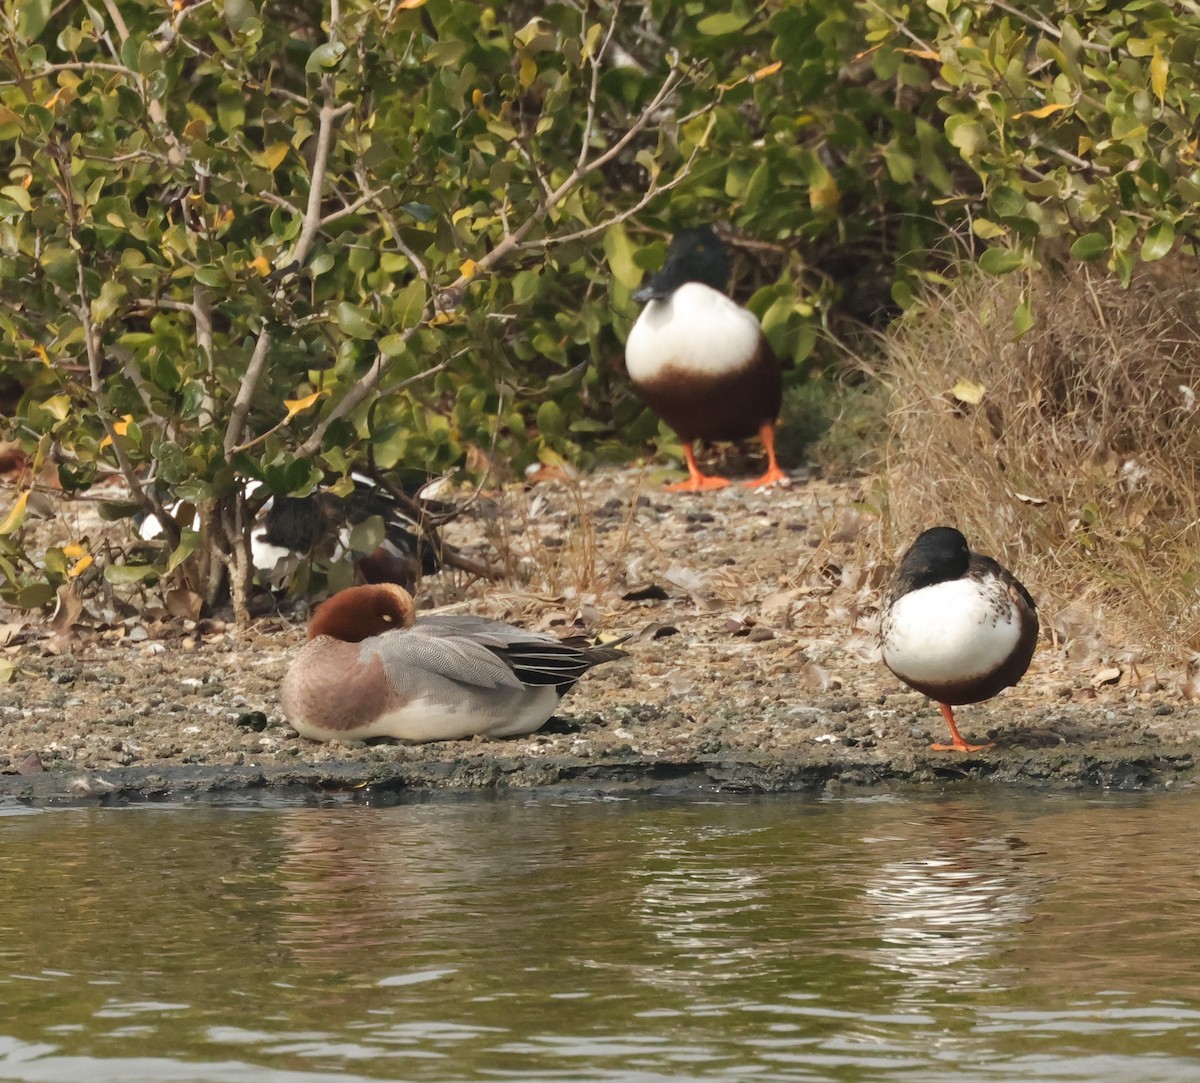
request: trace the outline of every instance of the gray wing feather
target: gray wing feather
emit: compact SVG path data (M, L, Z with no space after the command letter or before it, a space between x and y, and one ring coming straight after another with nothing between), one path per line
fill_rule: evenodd
M385 646L380 652L386 669L398 685L411 684L414 669L433 673L458 683L487 688L517 689L551 685L564 689L575 683L591 665L620 656L623 652L601 648L582 650L576 644L566 643L543 633L527 631L508 624L467 615L436 615L420 618L414 626L402 632L383 637Z
M397 687L410 690L422 675L438 677L458 684L487 689L521 690L523 686L510 667L487 646L469 639L442 635L428 635L417 627L366 641L379 655L389 677Z

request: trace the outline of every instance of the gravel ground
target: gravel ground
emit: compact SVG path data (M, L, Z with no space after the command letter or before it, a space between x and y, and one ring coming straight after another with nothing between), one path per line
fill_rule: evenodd
M1097 640L1044 637L1029 673L1017 689L957 713L965 737L994 739L997 747L969 756L929 751L929 742L946 736L936 705L900 685L880 663L875 636L879 592L895 554L883 553L857 484L798 478L791 487L756 493L739 487L696 496L661 493L661 478L628 469L603 471L573 481L554 478L480 499L448 535L471 556L501 559L511 574L499 583L470 582L453 572L431 577L421 586L420 607L468 610L559 633L631 634L627 659L592 670L543 730L524 738L406 745L306 742L281 717L277 689L302 635L304 612L283 605L245 630L215 619L195 623L152 609L119 621L84 614L66 635L42 625L8 625L5 655L17 672L0 690L0 799L44 802L273 793L289 800L335 791L393 801L423 790L558 786L593 791L780 791L979 779L1057 786L1155 787L1191 777L1200 747L1200 709L1182 696L1179 683L1141 671ZM1068 627L1044 601L1043 629Z

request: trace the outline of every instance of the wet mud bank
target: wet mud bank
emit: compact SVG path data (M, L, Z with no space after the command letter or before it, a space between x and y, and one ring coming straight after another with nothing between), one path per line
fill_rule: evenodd
M1048 749L1009 748L967 756L928 752L900 752L892 757L862 750L823 750L814 754L778 756L720 755L668 758L622 753L597 756L530 756L480 750L409 759L403 747L390 748L388 759L261 764L162 764L114 767L98 770L61 769L0 775L0 804L65 805L89 804L116 805L150 801L275 802L301 805L334 799L381 806L448 795L465 797L551 790L565 795L730 797L749 794L834 794L977 783L985 783L1068 790L1159 790L1196 782L1200 742L1168 743L1155 741L1136 746L1104 744Z

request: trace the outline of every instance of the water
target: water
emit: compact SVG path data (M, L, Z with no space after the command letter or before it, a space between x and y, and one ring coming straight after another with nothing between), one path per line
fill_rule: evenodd
M1200 1079L1200 870L1194 826L1200 819L1200 793L1070 796L987 789L923 795L825 799L587 800L524 796L371 808L343 803L301 808L161 807L0 812L0 1079L73 1083L528 1080L652 1083L659 1080L1002 1081L1189 1081Z

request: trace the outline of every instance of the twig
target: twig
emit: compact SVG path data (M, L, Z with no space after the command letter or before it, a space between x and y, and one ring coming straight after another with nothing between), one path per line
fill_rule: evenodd
M325 76L326 100L320 110L316 149L301 232L291 253L281 258L280 265L298 264L302 266L322 224L320 211L329 153L332 145L334 122L351 108L350 102L339 107L332 104L334 90L331 77ZM242 443L246 421L256 392L265 370L272 339L270 332L264 328L260 334L235 398L224 440L224 450L227 457Z
M577 169L585 165L593 136L601 70L601 63L611 41L617 25L620 6L620 0L613 5L609 27L599 47L589 58L591 69L591 77L586 115L580 150L576 165Z

